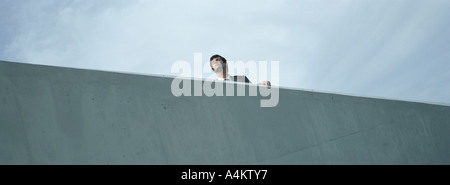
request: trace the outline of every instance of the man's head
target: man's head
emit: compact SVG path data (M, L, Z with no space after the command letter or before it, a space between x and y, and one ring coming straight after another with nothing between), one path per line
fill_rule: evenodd
M213 71L217 73L226 71L227 69L227 62L225 58L217 54L215 55L213 55L210 59L210 65Z

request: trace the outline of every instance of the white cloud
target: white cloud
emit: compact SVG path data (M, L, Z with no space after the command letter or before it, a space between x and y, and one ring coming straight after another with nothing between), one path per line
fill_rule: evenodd
M152 1L142 0L125 1L113 0L88 1L66 0L28 1L14 1L15 13L4 22L16 22L18 29L11 39L0 39L12 42L0 44L6 49L0 59L15 61L107 70L170 75L171 64L178 60L185 60L193 64L193 52L202 52L205 63L212 54L221 54L231 61L261 61L280 61L280 86L379 96L384 96L431 101L450 101L443 96L432 96L433 92L450 93L450 89L444 83L449 80L448 70L450 67L447 61L450 57L445 48L449 48L449 1L441 0L426 1L406 0L386 0L368 1L296 0L212 1L194 0L187 1L159 0ZM420 73L425 66L424 62L430 65L425 72ZM417 92L419 86L423 91Z

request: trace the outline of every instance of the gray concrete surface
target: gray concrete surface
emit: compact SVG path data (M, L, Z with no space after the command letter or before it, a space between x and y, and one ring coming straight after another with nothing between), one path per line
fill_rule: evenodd
M280 97L278 106L271 108L260 108L261 96L225 97L174 97L170 90L172 78L26 64L0 61L0 164L450 164L450 107L437 105L330 94L280 88Z

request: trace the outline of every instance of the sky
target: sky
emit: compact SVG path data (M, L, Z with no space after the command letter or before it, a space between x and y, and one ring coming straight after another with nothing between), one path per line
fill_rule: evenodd
M279 84L272 84L280 87L363 96L443 104L450 105L450 29L450 0L444 0L94 0L0 0L0 60L47 65L157 75L178 76L170 71L176 61L186 61L193 65L195 53L202 53L202 63L209 65L209 57L218 53L230 61L279 61ZM252 82L263 81L257 76L248 76ZM203 74L204 79L212 76L210 72Z

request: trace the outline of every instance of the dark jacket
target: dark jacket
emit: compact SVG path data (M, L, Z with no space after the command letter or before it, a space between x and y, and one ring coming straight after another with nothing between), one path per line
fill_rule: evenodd
M239 75L241 76L235 75L237 76L231 76L231 78L233 81L240 82L251 83L249 79L245 76Z

